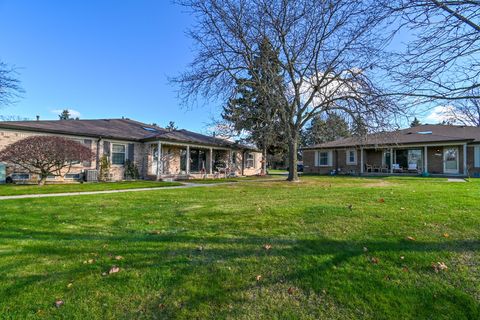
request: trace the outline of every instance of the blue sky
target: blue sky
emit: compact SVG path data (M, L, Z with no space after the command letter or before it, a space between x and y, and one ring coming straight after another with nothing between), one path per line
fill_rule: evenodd
M0 0L0 59L17 67L25 94L15 105L0 110L0 115L15 115L32 119L37 115L44 119L58 119L57 114L63 109L71 109L73 114L85 119L98 118L119 118L123 116L149 123L154 122L162 126L173 120L181 128L205 132L212 117L218 114L218 104L212 104L201 107L181 107L173 85L168 82L168 77L178 75L194 57L193 43L184 33L194 20L169 0L91 0L73 1L55 0L45 1L23 0ZM438 119L419 117L429 122L437 122Z
M34 119L37 114L43 119L57 119L57 111L66 108L80 112L80 118L118 118L123 116L149 123L154 122L164 126L171 120L176 122L179 127L203 131L215 111L214 106L198 107L187 109L181 107L176 97L175 87L168 83L168 77L178 75L193 58L192 43L185 35L185 31L192 21L188 14L168 0L152 0L52 1L0 0L0 59L19 68L19 77L26 92L16 104L0 111L4 115L17 115Z

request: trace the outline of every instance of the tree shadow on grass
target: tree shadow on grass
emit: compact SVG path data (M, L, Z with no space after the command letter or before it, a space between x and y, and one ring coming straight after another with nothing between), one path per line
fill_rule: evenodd
M31 231L9 229L0 233L0 240L14 245L20 239L30 238L30 242L20 244L22 250L10 253L2 251L1 256L11 262L2 265L0 272L4 279L13 277L9 284L1 286L0 297L6 300L16 299L24 290L34 290L37 285L74 279L80 283L82 278L107 271L112 264L120 265L124 274L123 282L136 281L127 275L132 271L142 274L152 274L162 279L163 299L167 306L158 310L159 300L147 301L148 313L171 317L181 310L195 312L208 304L211 308L241 302L241 292L253 292L279 284L297 287L304 292L313 292L320 295L325 288L342 304L349 305L349 297L358 304L358 309L375 314L385 305L383 299L394 299L401 294L407 298L398 298L394 307L382 311L386 318L392 317L399 311L407 312L404 318L410 318L416 314L426 317L435 313L444 305L452 305L448 311L459 311L468 318L475 318L478 314L478 302L470 297L463 291L447 285L446 278L438 274L438 283L423 282L421 287L409 282L401 283L386 279L391 272L396 280L403 281L409 278L393 271L397 263L399 271L402 263L391 261L391 256L412 255L410 263L424 266L415 271L417 276L434 274L429 265L433 257L452 254L471 253L476 254L480 248L480 240L445 240L436 242L414 241L349 241L324 238L291 240L257 235L246 235L242 237L207 236L193 236L186 234L152 234L137 232L108 235L85 232ZM21 272L35 264L42 265L42 260L34 257L40 257L47 261L76 261L66 268L25 275ZM93 252L99 255L99 263L92 265L81 262ZM260 282L254 281L257 273L269 274ZM383 260L377 265L368 260L379 255ZM110 258L114 255L121 255L125 260L117 261ZM273 248L266 250L263 244L271 244ZM385 260L386 270L381 268ZM367 247L369 252L364 252L363 247ZM233 268L234 272L229 272L227 268ZM92 290L103 290L101 286ZM164 275L161 270L169 270Z

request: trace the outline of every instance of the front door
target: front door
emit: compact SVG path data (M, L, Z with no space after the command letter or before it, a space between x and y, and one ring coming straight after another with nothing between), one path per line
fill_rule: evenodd
M459 173L459 165L458 152L458 148L456 147L447 147L445 148L444 149L444 173L457 174Z

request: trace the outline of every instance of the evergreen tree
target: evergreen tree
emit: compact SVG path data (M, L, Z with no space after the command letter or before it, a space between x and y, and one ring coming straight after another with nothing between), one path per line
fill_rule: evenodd
M422 125L421 124L421 123L417 118L416 116L412 122L411 121L410 127L414 127Z
M168 125L164 128L167 129L169 131L173 131L177 130L177 126L176 126L174 121L169 121Z
M70 113L68 109L64 109L61 113L61 114L57 115L59 116L59 120L70 120L72 119Z
M323 143L325 142L332 141L350 136L351 134L349 126L346 120L342 116L332 113L327 115L326 119L319 116L314 117L310 123L310 125L304 130L302 142L305 146Z
M236 96L230 100L224 108L222 115L223 119L233 124L234 129L238 132L247 132L248 135L247 140L255 144L263 150L263 172L266 173L266 158L269 151L285 149L282 142L286 140L282 136L283 132L278 111L278 105L281 100L282 94L276 90L282 80L280 74L280 69L278 59L278 52L274 50L268 38L263 38L258 47L258 53L254 60L255 68L249 74L249 78L237 80Z

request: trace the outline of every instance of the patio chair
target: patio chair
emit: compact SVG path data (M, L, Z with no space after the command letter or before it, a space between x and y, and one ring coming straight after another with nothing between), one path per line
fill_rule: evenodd
M418 171L417 164L415 163L409 163L408 166L408 172L411 173L411 172L418 173Z
M380 167L380 172L384 173L388 173L389 171L388 165L385 164Z
M397 164L393 164L392 167L394 173L403 173L403 168L399 166L401 165Z
M373 166L368 164L364 165L366 166L366 172L373 172Z

